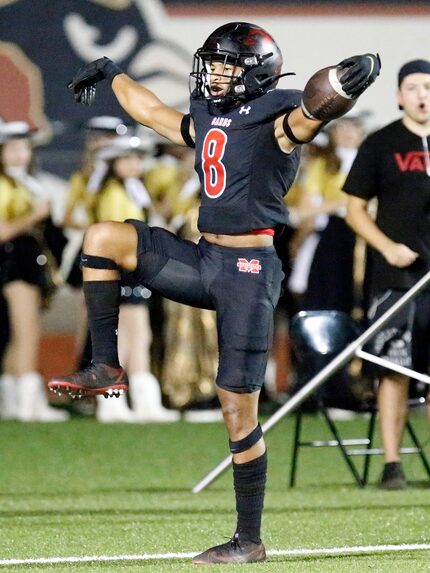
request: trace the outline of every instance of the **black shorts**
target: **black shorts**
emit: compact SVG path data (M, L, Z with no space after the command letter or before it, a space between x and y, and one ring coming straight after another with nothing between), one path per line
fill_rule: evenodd
M45 254L42 247L37 239L31 235L24 234L11 241L4 242L0 248L0 279L2 285L16 281L22 281L39 287L43 295L47 293L53 288L51 273L48 258Z
M369 351L379 356L395 363L427 374L430 362L430 292L422 292L410 303L405 306L377 333L369 344ZM404 295L406 291L397 289L392 289L378 294L373 299L368 312L370 324L374 322Z
M273 334L273 312L279 298L283 275L280 261L273 247L245 248L230 248L214 245L201 238L198 244L182 239L163 229L149 226L140 221L126 220L136 228L138 234L137 263L136 275L145 286L172 300L200 308L216 310L219 351L219 365L216 383L220 387L233 392L247 393L259 390L263 384L269 351L271 347Z

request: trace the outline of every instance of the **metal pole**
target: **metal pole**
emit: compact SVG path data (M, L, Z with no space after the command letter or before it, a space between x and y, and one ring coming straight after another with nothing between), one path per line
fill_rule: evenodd
M411 378L415 379L424 383L430 385L430 376L417 372L411 369L394 363L388 360L379 357L364 351L359 348L356 352L356 356L362 359L399 373Z
M354 341L351 343L315 376L293 396L261 426L264 433L268 432L274 426L284 417L298 406L312 393L333 374L347 363L355 354L357 349L363 345L391 318L404 306L414 298L430 281L430 270L372 325ZM232 461L232 456L229 455L200 481L192 489L192 493L199 493L215 480L220 475L228 468Z

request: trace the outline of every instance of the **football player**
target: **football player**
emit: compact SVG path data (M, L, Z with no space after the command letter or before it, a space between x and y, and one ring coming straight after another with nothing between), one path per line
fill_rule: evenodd
M282 55L274 39L261 27L248 23L234 22L223 25L211 34L194 56L190 113L184 114L167 106L153 93L127 75L112 61L102 58L83 67L69 85L78 103L89 104L94 100L98 82L108 80L121 106L137 121L179 145L196 147L196 167L202 188L198 226L202 236L198 244L182 240L165 230L132 219L122 223L108 222L91 226L86 235L82 258L85 291L93 349L93 363L90 369L50 382L50 388L77 394L113 393L127 387L126 376L118 361L116 336L119 298L119 268L136 273L142 283L166 297L188 305L216 310L219 345L219 364L216 382L233 459L234 485L238 518L235 532L229 542L209 549L194 558L193 563L244 563L265 561L266 555L260 532L267 468L266 450L258 417L258 401L272 340L273 312L279 297L283 272L273 244L275 229L287 223L287 212L283 199L294 179L299 162L300 144L312 140L323 123L332 119L330 112L320 112L315 98L306 102L306 116L301 109L301 91L274 89L281 75ZM377 77L380 66L378 56L366 54L345 59L339 66L346 69L340 80L345 101L359 96Z

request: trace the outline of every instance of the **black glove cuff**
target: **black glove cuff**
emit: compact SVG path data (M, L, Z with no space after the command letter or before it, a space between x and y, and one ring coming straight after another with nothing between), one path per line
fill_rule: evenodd
M115 76L125 72L116 64L112 61L111 60L107 60L103 67L103 73L106 78L107 79L112 82Z

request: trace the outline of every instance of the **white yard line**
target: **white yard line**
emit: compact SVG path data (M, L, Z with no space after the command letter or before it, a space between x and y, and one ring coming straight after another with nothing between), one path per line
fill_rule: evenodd
M108 556L55 557L43 558L9 559L0 559L0 566L40 564L100 562L129 561L138 561L180 559L187 559L191 558L199 552L195 552L126 555ZM406 544L396 545L357 546L309 549L271 550L267 551L267 556L298 556L321 555L334 555L391 552L430 550L430 544Z
M266 554L273 556L281 555L288 556L325 555L359 554L364 553L387 552L417 551L420 550L430 550L430 544L405 544L397 545L391 544L389 545L361 546L352 546L328 548L306 549L278 550L269 550Z

